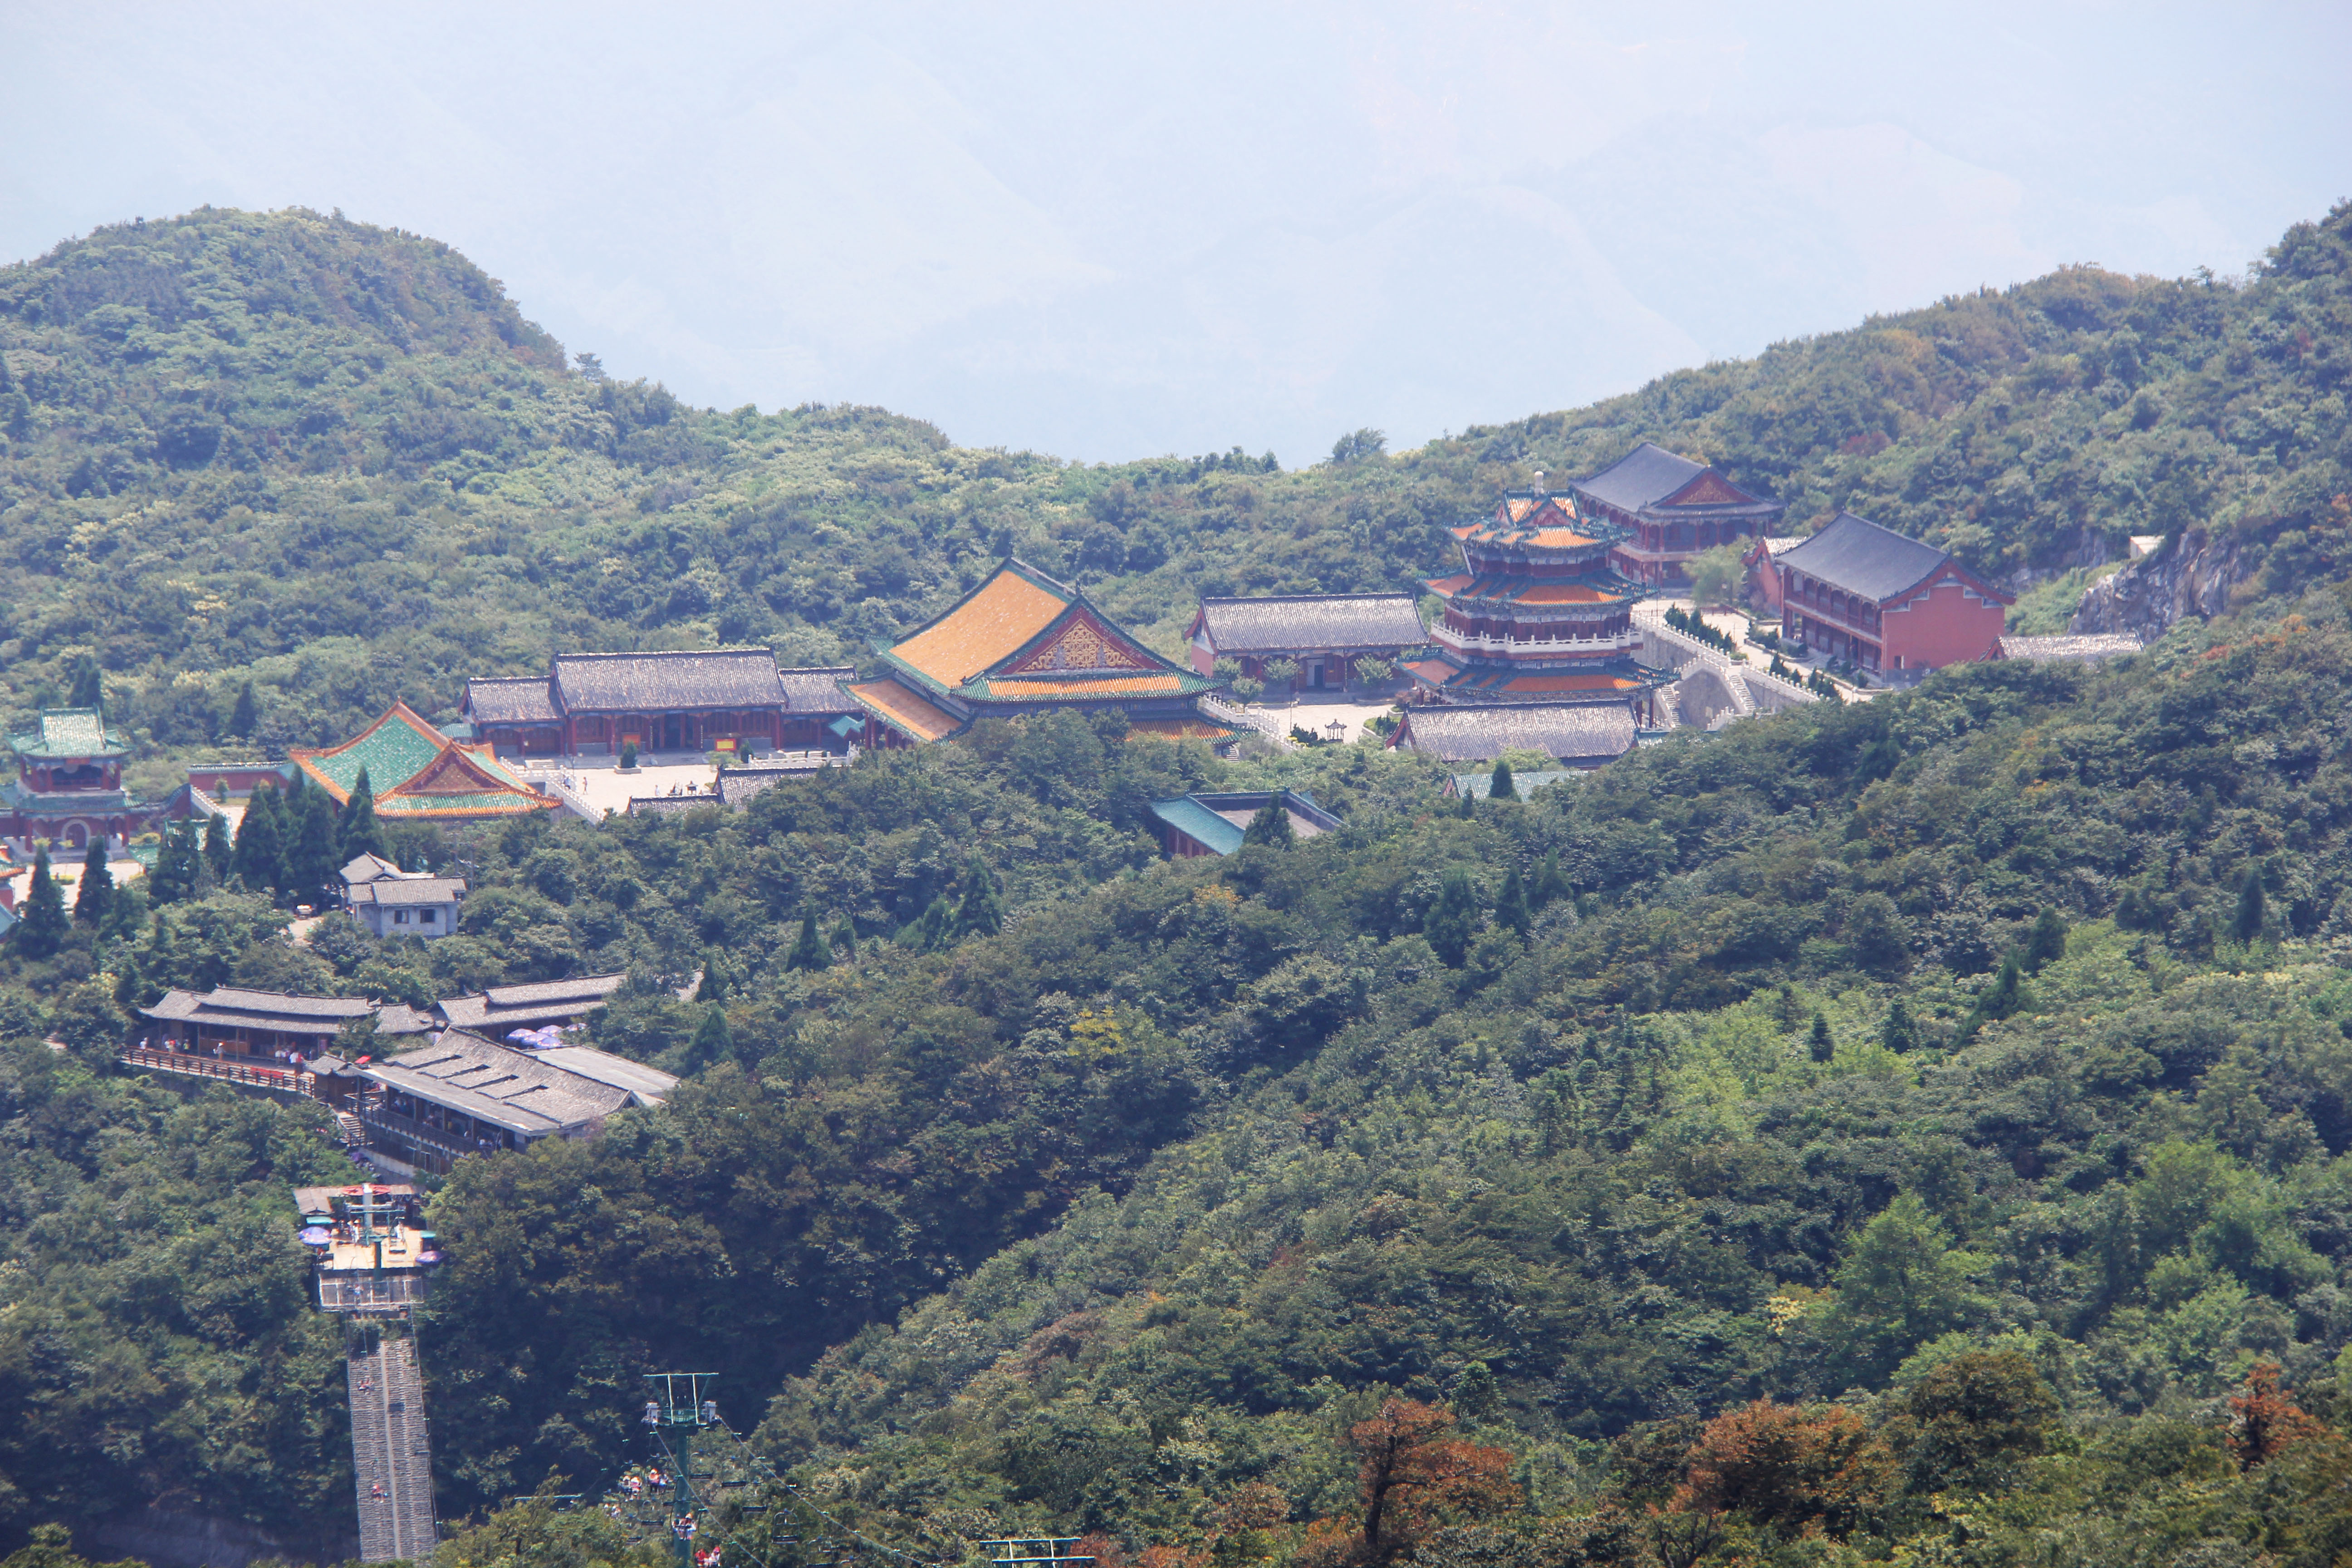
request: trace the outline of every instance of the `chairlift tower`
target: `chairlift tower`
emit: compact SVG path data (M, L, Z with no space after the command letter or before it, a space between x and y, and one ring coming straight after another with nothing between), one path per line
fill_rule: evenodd
M672 1484L670 1532L679 1568L694 1568L697 1512L703 1506L694 1489L692 1467L694 1441L702 1429L719 1425L718 1405L708 1391L718 1380L714 1373L662 1373L646 1374L646 1381L657 1386L649 1390L642 1418L669 1461Z

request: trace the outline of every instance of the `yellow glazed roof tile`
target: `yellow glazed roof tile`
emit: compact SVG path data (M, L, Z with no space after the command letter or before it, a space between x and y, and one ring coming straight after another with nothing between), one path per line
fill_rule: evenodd
M1003 571L942 619L891 650L895 657L926 676L949 687L959 686L1006 658L1037 636L1070 602L1007 568Z

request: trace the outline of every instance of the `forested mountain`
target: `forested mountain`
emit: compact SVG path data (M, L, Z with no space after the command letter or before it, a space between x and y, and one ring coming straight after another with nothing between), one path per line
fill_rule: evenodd
M538 667L551 647L770 637L791 657L838 657L936 609L1011 544L1166 638L1198 591L1402 585L1443 560L1436 526L1536 469L1583 471L1648 436L1782 490L1800 521L1841 504L1944 541L1995 574L2076 572L2143 531L2229 537L2240 569L2221 614L2098 670L1979 664L1900 693L1675 737L1583 782L1462 811L1417 761L1354 746L1238 763L1066 719L1005 729L771 791L740 814L453 832L475 887L460 933L425 950L340 929L298 950L260 888L127 889L48 952L0 947L0 1530L93 1522L150 1500L331 1542L349 1518L344 1418L281 1194L330 1156L313 1115L167 1094L111 1073L122 1011L168 984L245 984L385 995L625 967L636 983L595 1025L598 1043L689 1077L667 1107L621 1115L601 1141L466 1162L432 1199L450 1262L424 1331L444 1515L479 1515L533 1488L598 1490L633 1448L638 1373L688 1363L720 1370L726 1412L839 1523L929 1560L1000 1531L1095 1532L1108 1568L1781 1562L2333 1563L2351 1544L2352 1091L2352 587L2341 567L2352 210L2295 230L2244 284L2068 273L1669 379L1602 406L1287 474L1242 456L1093 468L977 451L875 410L700 413L570 361L446 248L327 218L216 213L104 232L0 277L7 387L6 680L22 709L89 650L153 746L210 745L254 680L260 744L336 733L393 694L446 708L464 673ZM1168 866L1139 831L1143 803L1183 786L1308 786L1347 823L1315 841ZM456 1563L621 1561L632 1550L602 1519L530 1506L443 1548ZM832 1562L825 1540L781 1510L743 1536L768 1563ZM2063 612L2079 576L2023 607Z

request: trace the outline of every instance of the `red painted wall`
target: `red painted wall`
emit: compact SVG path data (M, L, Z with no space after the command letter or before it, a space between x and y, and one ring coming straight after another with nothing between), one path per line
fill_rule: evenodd
M1908 669L1929 668L1986 658L2004 630L2004 607L1979 595L1948 564L1921 590L1906 597L1901 608L1889 605L1883 614L1885 668Z

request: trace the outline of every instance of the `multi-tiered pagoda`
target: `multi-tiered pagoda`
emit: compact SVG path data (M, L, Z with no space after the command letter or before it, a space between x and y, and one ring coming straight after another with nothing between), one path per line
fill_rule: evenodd
M1622 527L1581 517L1570 495L1546 490L1539 472L1535 489L1507 492L1494 515L1454 527L1466 570L1425 584L1444 605L1443 618L1428 634L1436 657L1404 666L1425 694L1453 705L1511 702L1577 703L1619 700L1637 703L1660 679L1633 662L1641 637L1630 611L1641 590L1611 565L1611 549L1627 536Z

